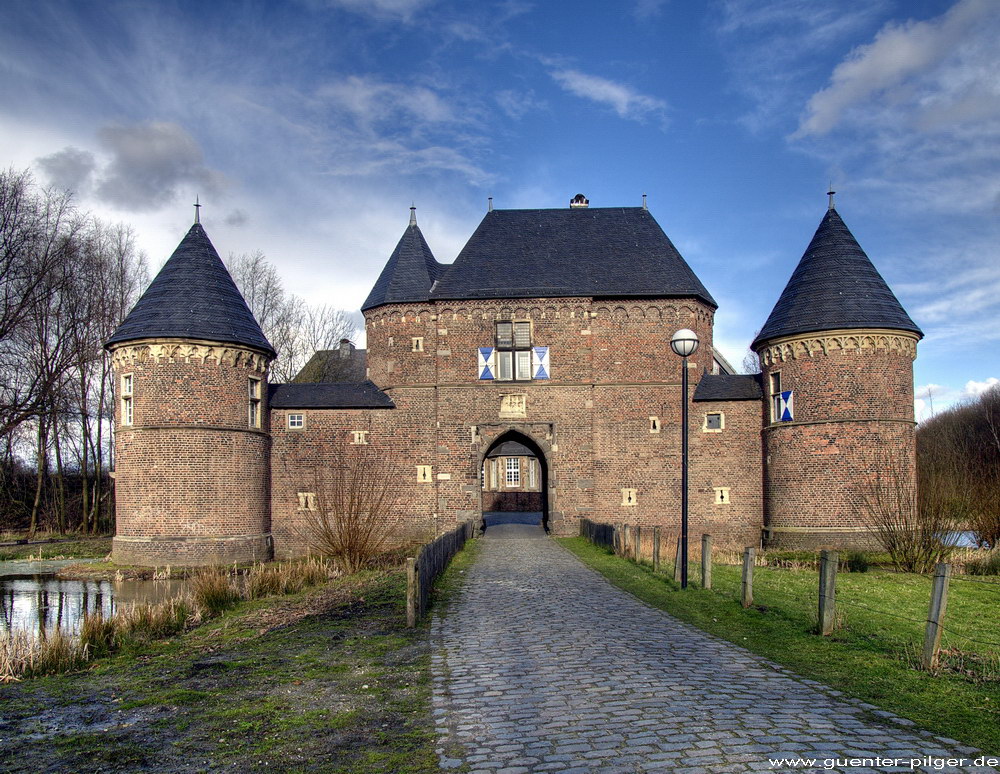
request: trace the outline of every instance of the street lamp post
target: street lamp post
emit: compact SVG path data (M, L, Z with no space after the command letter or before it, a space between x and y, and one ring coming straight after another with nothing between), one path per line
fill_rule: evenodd
M688 578L688 365L687 358L697 350L699 341L696 333L689 329L681 329L674 334L670 342L673 352L682 357L682 377L681 400L682 406L681 425L682 447L681 516L681 588L686 589Z

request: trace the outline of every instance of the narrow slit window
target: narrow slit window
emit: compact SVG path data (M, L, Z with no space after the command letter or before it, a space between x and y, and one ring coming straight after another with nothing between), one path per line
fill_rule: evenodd
M261 380L257 378L251 377L248 380L248 423L250 428L259 428L261 425Z
M424 352L424 341L423 337L413 337L411 341L412 341L412 348L411 346L413 352Z
M133 374L126 374L122 376L121 387L121 420L123 425L132 425L134 421L134 413L133 394L134 378Z
M781 415L781 376L780 372L773 372L770 376L771 410L772 412L771 422L778 422Z
M661 425L659 417L651 416L649 419L649 433L659 433L661 430Z

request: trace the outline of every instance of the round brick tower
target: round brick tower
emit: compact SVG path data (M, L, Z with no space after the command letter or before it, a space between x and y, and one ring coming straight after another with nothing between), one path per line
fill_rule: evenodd
M836 547L865 547L872 543L861 491L871 491L877 475L883 487L915 493L915 455L912 364L921 332L906 313L830 202L831 206L752 347L760 355L765 404L763 443L765 459L765 538L770 545L793 548Z
M201 225L196 222L106 346L112 354L117 389L115 449L116 535L113 542L114 562L139 565L210 565L271 559L272 552L269 507L269 449L267 367L275 354Z

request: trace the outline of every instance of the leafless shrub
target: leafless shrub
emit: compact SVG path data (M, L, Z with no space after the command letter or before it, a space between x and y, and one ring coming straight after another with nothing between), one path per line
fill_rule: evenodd
M331 558L346 573L355 572L371 563L395 538L399 521L395 511L398 498L398 478L385 455L379 455L370 444L349 445L342 456L324 468L316 477L316 510L303 511L303 536L315 553Z
M904 572L928 573L938 563L946 560L953 549L946 538L956 525L955 514L947 499L942 497L942 490L924 481L918 490L915 481L912 456L902 449L879 447L866 454L865 472L856 487L860 513L873 538L890 557L895 566Z

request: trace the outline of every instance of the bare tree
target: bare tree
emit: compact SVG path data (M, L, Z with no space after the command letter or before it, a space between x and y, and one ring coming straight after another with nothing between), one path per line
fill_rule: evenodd
M366 566L384 550L397 536L399 519L396 509L399 496L399 478L385 454L379 454L370 444L346 445L346 451L331 463L314 469L315 501L301 512L304 518L302 536L313 550L336 561L345 572L354 572Z
M332 349L341 339L350 337L354 332L355 326L346 312L324 305L311 306L295 295L287 293L275 269L260 250L250 254L230 255L226 262L232 276L267 338L279 354L271 368L272 378L275 382L290 382L315 352Z

